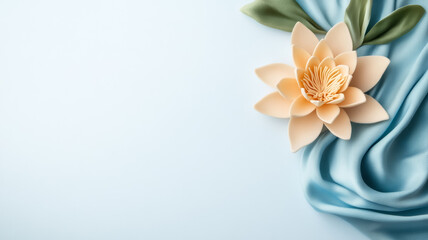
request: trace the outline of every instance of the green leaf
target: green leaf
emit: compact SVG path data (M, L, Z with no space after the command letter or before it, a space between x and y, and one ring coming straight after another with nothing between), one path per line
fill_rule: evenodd
M419 5L410 5L403 7L396 10L386 17L380 21L376 23L373 27L367 34L364 39L364 44L384 44L392 41L402 36L411 30L419 21L425 13L424 8Z
M344 18L345 22L349 29L353 42L353 48L356 49L362 45L367 28L370 21L371 16L372 0L351 0L346 10Z
M245 14L253 18L260 23L265 25L271 27L279 29L286 31L291 32L295 24L299 21L315 33L325 33L326 31L315 22L300 6L295 0L256 0L253 2L248 4L241 8L241 11Z

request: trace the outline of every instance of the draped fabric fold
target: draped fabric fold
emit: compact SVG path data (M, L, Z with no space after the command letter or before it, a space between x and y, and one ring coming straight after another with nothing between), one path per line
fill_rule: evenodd
M390 120L379 123L366 125L352 123L352 138L349 141L338 139L327 131L322 134L317 141L305 148L303 154L303 178L306 196L310 204L317 210L342 217L373 239L428 239L428 17L425 15L412 31L397 40L385 45L364 46L358 49L358 56L373 55L383 55L390 59L391 63L377 86L368 93L382 104L390 116ZM325 29L329 29L336 23L342 21L345 9L349 1L343 0L321 1L297 0L304 10ZM376 0L373 4L371 26L397 8L411 4L420 4L428 11L428 1L408 0Z

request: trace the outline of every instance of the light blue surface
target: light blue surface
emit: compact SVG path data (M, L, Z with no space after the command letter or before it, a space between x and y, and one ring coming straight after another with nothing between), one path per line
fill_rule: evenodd
M287 132L287 121L264 116L253 109L252 105L271 91L254 74L254 68L274 62L291 63L290 34L263 26L238 11L248 0L165 0L161 1L145 0L0 0L0 240L341 240L361 240L365 237L346 222L336 217L314 211L306 201L301 183L301 162L297 155L290 153Z
M428 96L428 19L426 13L422 20L411 32L388 45L365 46L358 50L359 56L370 55L381 55L389 57L391 62L379 84L368 93L377 99L385 108L391 117L389 121L371 125L353 124L353 133L350 141L339 140L326 132L316 142L305 149L303 153L305 190L309 202L318 210L343 217L373 239L428 240ZM347 1L322 1L300 0L302 7L318 22L327 29L335 23L343 20L343 15L338 12L344 12ZM374 1L371 25L397 8L410 4L419 4L428 10L428 1L406 0ZM325 4L332 7L333 11L324 11L327 7L319 6Z

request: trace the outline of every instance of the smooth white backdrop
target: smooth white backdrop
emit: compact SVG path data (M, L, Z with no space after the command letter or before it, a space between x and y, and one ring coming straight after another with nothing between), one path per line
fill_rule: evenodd
M366 239L343 220L315 212L305 200L300 180L300 163L298 155L290 153L287 137L287 121L269 118L254 111L252 105L271 90L260 82L252 72L255 67L274 62L290 63L290 34L262 26L238 11L249 0L229 1L167 0L163 1L133 0L16 0L0 2L0 240L83 240L88 239L201 240L285 240L292 239L349 240Z

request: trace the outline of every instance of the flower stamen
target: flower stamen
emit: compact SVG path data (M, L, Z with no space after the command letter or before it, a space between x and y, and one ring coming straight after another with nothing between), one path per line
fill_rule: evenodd
M327 103L335 99L341 88L346 82L348 76L344 76L338 68L320 67L316 66L306 70L301 81L301 83L309 99L310 100L322 102Z

